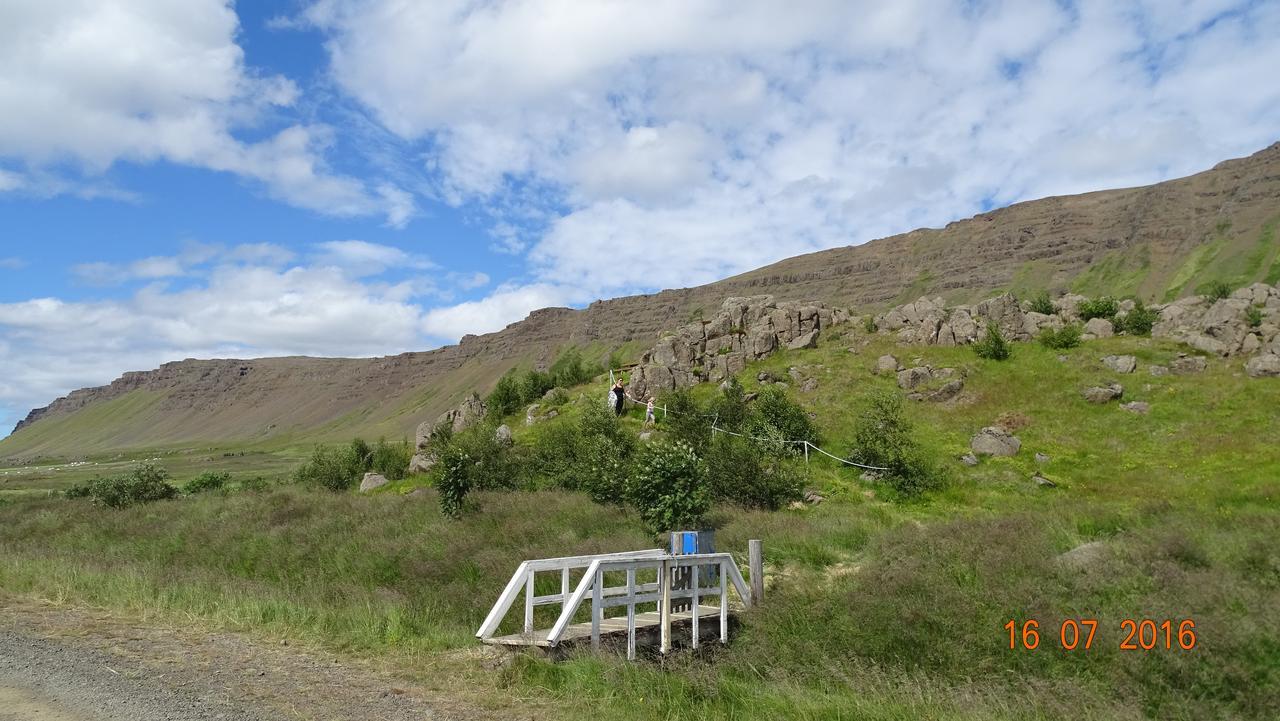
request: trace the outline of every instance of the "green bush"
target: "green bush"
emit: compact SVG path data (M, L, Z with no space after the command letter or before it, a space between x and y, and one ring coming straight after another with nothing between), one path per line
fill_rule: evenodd
M1146 307L1141 300L1136 300L1134 308L1127 313L1117 324L1117 329L1127 334L1135 336L1145 336L1150 335L1152 328L1159 318L1159 314L1155 311Z
M1040 313L1046 315L1053 315L1056 310L1050 297L1048 291L1042 291L1030 301L1030 311Z
M1115 299L1109 296L1104 296L1091 300L1086 300L1079 303L1077 310L1082 320L1087 321L1095 318L1112 319L1118 311L1118 305Z
M316 446L310 459L294 471L293 477L295 481L301 484L325 489L336 492L351 489L357 485L366 469L369 458L368 446L362 440L342 447Z
M766 437L772 436L785 441L807 441L816 445L820 439L817 429L803 407L788 396L785 390L774 384L762 390L752 407L752 415L745 424L751 435ZM803 448L799 443L782 444L790 454L802 453Z
M433 470L438 469L435 485L438 492L441 510L444 515L454 518L460 517L465 498L472 487L472 470L476 463L462 447L452 444L438 452L438 461Z
M703 452L711 440L711 418L705 416L703 410L687 389L679 389L662 399L668 411L667 417L664 419L666 430L672 439L680 441L690 446L697 452Z
M1262 323L1263 319L1263 314L1260 308L1256 306L1251 306L1246 309L1245 314L1246 321L1249 326L1255 328L1259 327Z
M877 333L878 327L874 317L875 316L869 315L864 318L863 325L864 331L869 334Z
M759 445L747 439L718 433L710 446L705 459L708 492L715 498L751 508L776 510L786 503L799 498L803 489L803 479L794 465L780 459L768 457Z
M137 504L172 498L178 495L178 489L168 483L169 475L165 469L149 463L144 463L125 474L109 477L99 477L79 486L74 486L66 491L65 495L70 498L90 497L94 502L112 508L122 508Z
M1082 329L1078 324L1068 324L1059 329L1046 328L1042 330L1038 336L1038 341L1047 348L1056 349L1067 349L1076 347L1080 344Z
M699 525L710 506L710 496L708 492L704 465L691 446L682 442L657 441L648 445L639 453L634 474L630 481L628 497L649 529L656 533Z
M380 439L371 451L369 469L384 476L389 480L400 480L408 476L408 469L413 453L413 449L407 440L397 444L388 443L385 439Z
M1009 359L1012 354L1012 347L1005 339L995 323L987 325L987 330L984 338L974 344L974 351L979 358L1001 361Z
M207 471L198 476L187 483L183 486L182 491L187 494L195 494L208 491L219 490L225 487L230 480L230 474L226 472L221 472Z
M1229 297L1234 289L1229 283L1220 280L1210 282L1204 286L1204 294L1211 302L1223 299Z
M521 406L523 402L521 383L513 369L501 377L495 387L486 400L487 413L497 418L501 418L516 412Z
M864 412L854 425L854 451L848 456L852 462L887 469L880 472L884 481L900 494L910 496L942 486L945 480L943 473L926 455L914 438L914 429L904 415L901 396L896 392L881 390L873 393Z
M713 418L700 420L704 425L714 420L718 428L734 431L740 431L745 428L752 414L752 409L747 405L745 391L735 376L731 376L712 400L706 412L710 414Z

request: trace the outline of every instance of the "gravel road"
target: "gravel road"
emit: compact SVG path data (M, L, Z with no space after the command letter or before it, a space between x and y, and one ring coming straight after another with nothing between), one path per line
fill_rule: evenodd
M0 598L0 721L263 721L307 719L315 721L448 721L489 717L449 705L399 678L365 664L317 651L267 643L235 634L142 625L97 612Z

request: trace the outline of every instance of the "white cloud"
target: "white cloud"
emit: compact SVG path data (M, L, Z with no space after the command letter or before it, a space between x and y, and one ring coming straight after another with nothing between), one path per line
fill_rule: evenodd
M374 356L424 348L422 307L408 301L404 286L362 282L339 269L320 266L299 266L283 269L257 265L219 263L194 275L191 286L175 291L161 283L146 285L125 298L77 301L43 298L0 305L0 416L18 416L75 388L106 383L126 370L153 368L166 361L189 357L252 357L300 354L322 356ZM228 256L248 257L263 247L230 250Z
M363 181L333 173L322 160L329 139L325 128L296 124L261 142L242 142L233 135L238 128L255 123L266 107L293 105L300 91L292 81L279 76L261 77L245 65L243 51L235 42L239 22L229 0L191 0L178 5L162 0L43 0L5 4L0 30L0 156L16 159L41 172L69 160L91 179L119 161L148 162L163 160L232 173L260 182L272 196L301 207L339 216L385 214L392 225L403 225L413 212L411 199L393 188L369 189ZM48 194L75 183L44 183L41 192Z
M21 258L15 257L0 257L0 269L13 270L19 270L24 268L27 266L27 262Z
M494 3L321 0L305 13L328 36L334 80L402 139L426 143L438 195L454 204L475 203L492 213L496 249L527 254L526 288L505 283L486 300L432 313L433 327L454 334L515 321L537 303L704 282L801 252L851 244L925 225L939 225L996 204L1118 185L1144 184L1187 173L1264 147L1280 136L1280 87L1271 77L1280 65L1280 4L1214 0L1127 4L1093 0L1067 4L1046 0L969 2L782 3L671 0L643 3L498 2Z
M516 287L501 287L483 300L463 302L449 307L433 309L425 313L421 326L422 332L434 337L456 339L467 334L479 334L500 330L509 323L525 317L531 309L561 305L584 300L581 292L569 287L550 284L536 284Z
M6 192L16 190L24 187L26 183L25 179L20 175L16 173L0 169L0 192Z
M410 254L396 247L357 240L346 240L317 243L318 252L315 259L317 264L332 267L355 277L377 275L393 268L424 270L436 267L434 263L424 258Z

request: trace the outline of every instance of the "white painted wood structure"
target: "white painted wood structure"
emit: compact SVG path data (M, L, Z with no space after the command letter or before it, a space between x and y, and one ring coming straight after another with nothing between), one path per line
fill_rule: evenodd
M628 660L636 657L636 630L656 626L660 627L660 651L665 654L672 648L671 630L673 622L690 621L693 647L699 646L700 621L705 618L718 618L720 643L728 640L729 584L748 607L753 597L730 553L674 555L661 549L639 551L525 561L520 565L476 634L484 643L500 645L554 647L563 642L590 638L593 648L599 649L602 635L626 633ZM523 591L525 601L522 632L496 637L498 628ZM534 608L557 603L561 611L551 628L535 630ZM536 596L535 583L538 574L559 574L559 593ZM701 568L716 567L718 583L709 588L700 588ZM590 595L590 622L573 623L574 615ZM678 571L692 568L690 588L673 588ZM689 611L672 612L673 601L688 599ZM626 607L626 616L606 617L608 608ZM625 575L625 583L607 585L609 576ZM653 612L637 613L637 605L654 603ZM718 606L703 605L704 600L718 599ZM582 571L575 586L571 581L571 574ZM653 576L651 583L640 580L639 576Z

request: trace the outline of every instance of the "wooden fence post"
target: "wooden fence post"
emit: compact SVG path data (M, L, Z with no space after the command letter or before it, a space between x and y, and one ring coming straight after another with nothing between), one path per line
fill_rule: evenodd
M762 604L764 596L764 581L762 547L762 540L749 540L749 569L751 589L751 604L757 607Z

